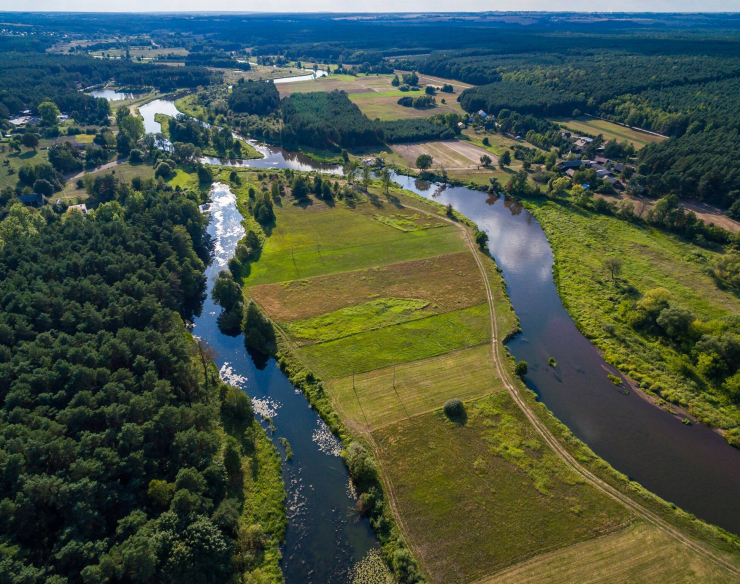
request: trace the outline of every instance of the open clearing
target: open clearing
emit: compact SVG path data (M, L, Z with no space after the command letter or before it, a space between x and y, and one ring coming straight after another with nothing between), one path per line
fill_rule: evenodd
M434 157L434 167L444 166L446 170L477 169L480 165L480 156L487 155L493 160L493 164L497 164L497 157L479 146L466 141L452 140L448 141L439 141L404 144L395 144L391 147L395 153L401 156L413 167L417 158L421 154L428 154Z
M254 287L249 290L250 296L262 306L273 320L280 322L310 318L374 299L381 295L392 297L419 298L427 300L441 312L445 312L485 302L484 288L476 271L475 263L469 252L461 252L412 261L302 280Z
M287 202L284 208L276 207L279 217L258 262L253 263L247 285L253 285L291 280L393 263L464 250L465 245L458 230L453 226L406 232L394 228L352 210L343 205L331 208L322 202L314 201L308 208L296 207Z
M635 149L639 150L648 144L661 142L667 138L596 118L584 117L575 119L573 118L558 118L551 120L573 131L584 133L595 136L601 134L608 140L615 139L621 142L626 140L634 145Z
M444 94L436 96L437 105L435 107L420 109L402 106L397 103L400 97L405 96L421 95L421 92L398 92L398 95L388 96L381 94L377 96L370 93L365 93L350 95L351 99L369 119L392 120L410 118L427 118L436 114L454 113L465 114L458 102L445 98ZM447 103L441 103L441 99L446 99Z
M544 445L539 435L526 421L524 415L506 392L499 392L467 404L468 418L465 425L452 424L438 411L405 420L373 432L382 460L382 467L393 489L396 506L428 572L436 583L469 582L539 553L563 547L617 529L632 518L623 507L584 482Z
M659 529L641 522L609 535L576 544L561 550L545 554L514 566L491 577L480 580L477 584L569 584L577 582L587 582L591 584L654 584L663 583L680 584L701 583L722 584L736 581L713 563L678 543Z
M490 345L485 344L440 356L377 370L354 376L354 390L352 376L328 382L328 388L334 404L353 427L364 430L373 430L440 407L451 395L466 400L480 397L503 388L500 379L496 378Z

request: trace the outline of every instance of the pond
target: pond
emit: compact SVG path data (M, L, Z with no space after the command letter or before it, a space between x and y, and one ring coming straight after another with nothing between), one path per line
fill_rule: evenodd
M114 89L106 88L104 89L96 90L88 92L88 94L96 98L103 98L109 101L118 101L136 99L137 94L131 92L119 91Z

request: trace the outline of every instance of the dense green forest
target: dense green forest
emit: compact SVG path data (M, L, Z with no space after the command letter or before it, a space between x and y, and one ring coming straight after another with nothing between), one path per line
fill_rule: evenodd
M544 116L571 115L574 110L584 108L586 104L586 100L573 94L543 86L534 86L519 82L502 81L464 90L459 99L461 105L467 112L474 112L481 109L490 114L497 116L501 110L507 109L516 111L523 114L532 114Z
M214 582L227 580L236 571L250 571L262 562L269 537L262 527L239 524L242 500L241 456L252 456L258 435L247 396L219 382L215 370L183 325L183 319L197 309L205 291L204 262L208 257L207 219L198 210L201 195L140 180L136 189L113 179L104 195L87 201L96 209L94 215L62 214L48 206L41 211L25 208L4 192L0 238L0 491L0 574L3 582ZM226 435L229 429L236 429L238 441Z
M284 144L302 144L318 148L341 147L348 148L360 146L374 145L382 143L383 135L379 127L368 119L355 104L351 102L345 92L336 90L330 93L319 92L294 94L281 102L282 115L284 124L282 134Z
M229 96L228 101L229 108L235 112L258 115L268 115L278 109L280 104L280 98L275 84L271 82L265 83L244 82L241 79Z

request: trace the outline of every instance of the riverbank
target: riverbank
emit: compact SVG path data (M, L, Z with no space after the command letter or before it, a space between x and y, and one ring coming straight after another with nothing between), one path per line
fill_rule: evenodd
M700 322L718 324L740 312L740 300L729 291L720 289L706 271L720 254L682 241L677 237L652 228L635 225L617 218L542 199L525 201L526 208L537 218L547 235L555 255L555 281L564 306L579 328L603 353L605 360L639 383L641 390L656 398L658 406L677 405L685 409L700 422L710 427L726 430L738 427L740 423L740 408L729 400L727 395L705 384L697 387L688 374L680 353L670 345L627 324L620 310L624 292L632 287L642 293L658 288L668 289L675 304L691 311ZM618 257L624 262L617 287L604 266L605 257Z
M487 532L485 526L465 524L473 518L455 511L459 504L476 506L478 486L462 484L466 481L480 482L490 494L490 481L500 474L501 478L512 472L516 475L521 469L506 466L506 456L492 468L485 462L491 454L484 448L478 455L487 471L469 478L461 467L476 461L466 458L472 454L469 449L464 449L454 456L435 456L421 466L428 472L419 474L418 460L425 460L425 454L412 443L406 442L405 436L440 436L452 431L446 442L458 440L454 426L450 427L438 408L445 399L438 397L436 408L418 410L408 366L396 363L393 367L366 364L366 353L353 353L353 348L366 346L368 335L379 335L387 327L356 333L345 339L325 340L308 344L292 331L305 330L309 323L314 327L320 322L326 322L317 329L320 335L327 334L326 326L333 321L332 327L344 322L349 324L346 303L361 302L351 310L364 312L363 293L356 291L352 274L357 274L362 287L377 286L367 279L370 275L358 256L352 264L357 272L347 272L334 263L342 248L337 224L329 215L345 208L346 201L336 200L331 207L311 197L307 206L291 206L288 191L275 207L277 218L258 261L251 266L246 282L250 297L256 299L277 324L280 331L280 348L284 366L296 384L305 386L307 379L310 387L306 390L330 426L343 436L365 436L366 444L370 444L381 467L387 494L405 538L433 581L449 581L449 558L455 558L454 565L477 578L534 553L521 551L522 538L517 537L514 525L524 526L531 520L542 521L553 510L540 507L542 494L536 488L537 482L528 483L534 497L527 504L531 519L512 514L497 527L507 526L504 533L494 536ZM466 399L472 417L466 433L474 431L478 424L472 421L485 412L508 412L504 394L494 392L486 397ZM561 512L554 533L558 542L568 541L565 532L578 539L576 526L584 524L578 515L570 516ZM464 549L448 543L455 539L446 529L457 532L482 533L488 544L484 546L468 544ZM331 353L335 362L354 362L354 382L344 389L344 368L335 364L328 367L321 357L322 345ZM420 198L418 203L412 203L408 193L392 190L395 212L429 203ZM339 301L332 285L332 274L340 268L343 291L352 291L349 298ZM373 195L372 214L367 219L384 224L375 215L383 216L383 196L379 192L377 198ZM453 476L458 484L452 487L458 499L451 509L441 502L449 495L449 486L439 491ZM350 212L363 215L362 208L371 202L361 194L352 197ZM589 495L589 487L575 498L588 506L589 497L595 496L602 511L612 505L595 494ZM551 462L536 473L544 472L543 477L563 476L559 463ZM367 228L354 223L354 219L342 213L341 223L351 223L355 238ZM491 263L492 290L503 290L502 281ZM404 327L415 326L417 321L407 319L405 323L391 324L395 335L402 334ZM415 496L437 500L439 504L415 506ZM559 483L550 478L539 487L546 490L556 489ZM608 520L606 530L619 529L625 522ZM481 563L481 553L492 553L500 559ZM572 499L573 495L552 495L546 498L552 506L552 497L564 500ZM513 319L496 337L503 338L514 323ZM434 205L428 211L444 214L444 206ZM504 502L505 495L498 493L503 499L497 504L509 509L512 505ZM380 288L372 294L382 297L389 295ZM444 564L437 564L436 553L447 559ZM307 258L308 248L313 249L314 261ZM537 554L549 547L541 541ZM572 525L566 528L565 517L572 517ZM591 521L602 515L587 512ZM502 317L507 312L503 305L497 311ZM373 360L384 359L382 353L373 355ZM464 502L459 501L459 493L466 493ZM255 278L255 286L249 287L250 278ZM304 324L296 329L296 318ZM521 497L524 486L520 486L517 496ZM467 554L476 549L475 559ZM296 238L291 246L286 238ZM328 233L332 234L331 242L325 239ZM387 373L388 386L382 381ZM287 253L287 265L281 258ZM382 277L387 285L389 274ZM437 287L443 281L436 277ZM535 440L531 437L513 440ZM371 241L378 241L378 236L372 236ZM294 282L302 285L294 290ZM507 302L503 295L498 302ZM503 413L494 413L495 420ZM396 378L391 389L391 377ZM430 364L434 359L421 361ZM379 419L377 412L385 412ZM547 448L543 442L538 448ZM395 216L396 223L402 220Z

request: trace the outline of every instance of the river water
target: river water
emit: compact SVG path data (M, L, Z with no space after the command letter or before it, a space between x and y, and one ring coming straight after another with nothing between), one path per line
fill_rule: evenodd
M393 178L406 189L445 205L449 204L479 225L489 235L489 248L505 279L514 309L520 320L523 332L507 345L516 359L528 362L527 384L559 419L597 454L617 469L656 494L701 518L740 535L740 450L732 447L718 434L701 425L688 426L672 415L657 407L635 392L625 394L606 378L608 373L623 377L616 369L605 363L597 349L580 333L562 305L553 278L553 253L543 230L534 217L515 200L485 194L462 187L446 187L398 175ZM549 357L556 359L557 367L548 366Z
M394 174L394 180L406 189L443 204L449 204L478 224L489 236L489 249L502 270L513 306L520 319L523 332L507 345L515 358L529 362L527 384L559 419L597 454L618 470L656 494L705 520L740 535L740 450L730 447L722 437L708 428L697 424L688 426L634 392L623 393L606 378L607 372L622 377L617 370L605 363L597 349L580 333L562 305L552 276L553 254L544 232L536 219L514 200L489 195L462 187L446 187ZM318 164L301 155L252 142L266 157L258 160L228 161L206 158L203 162L259 168L286 168L341 173L340 167ZM157 113L169 113L172 102L157 100L139 108L146 121ZM548 366L549 357L556 359L557 367ZM277 370L275 376L285 380Z
M208 341L217 354L215 361L225 381L246 391L251 398L256 413L284 459L282 471L287 493L288 523L282 568L287 584L320 584L349 582L349 571L370 552L380 548L368 520L359 518L355 510L355 499L347 470L340 457L341 445L315 411L311 409L303 394L291 384L273 360L249 356L242 337L228 337L219 331L216 319L221 310L210 298L210 290L217 275L227 264L244 232L235 197L226 185L215 183L211 192L211 219L208 230L215 243L214 258L207 270L209 297L205 302L200 317L195 319L193 334ZM287 439L293 453L293 460L285 460L285 449L280 438ZM272 434L265 420L269 416L276 431Z

